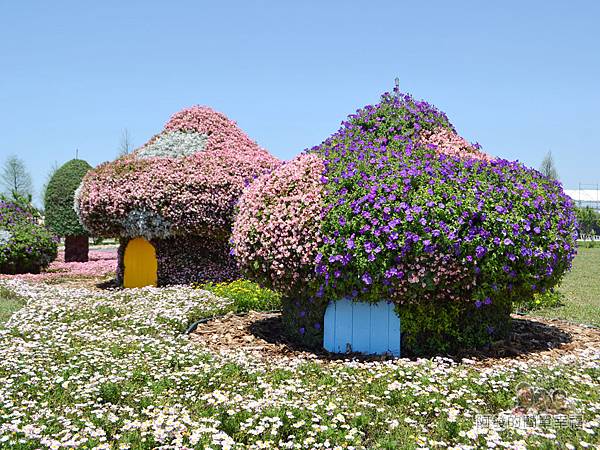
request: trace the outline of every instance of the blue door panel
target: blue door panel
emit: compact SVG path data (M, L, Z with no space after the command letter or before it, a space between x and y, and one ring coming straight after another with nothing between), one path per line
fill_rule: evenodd
M371 309L369 304L363 303L353 303L353 323L352 350L355 352L370 354L371 352L370 326L371 320Z
M352 340L352 316L353 308L351 302L343 302L337 302L336 307L335 330L335 353L346 353L349 345L351 352Z
M400 357L400 334L401 330L399 318L392 303L385 301L381 301L373 304L360 302L354 302L348 299L341 299L334 302L330 302L325 312L324 325L324 348L333 353L341 353L356 352L366 354L389 354Z
M390 302L387 303L388 307L388 316L389 320L388 325L388 351L393 355L400 356L401 350L401 335L400 320L396 313L394 304Z
M388 330L388 314L389 314L386 302L381 302L371 305L371 324L370 328L371 342L371 349L370 353L375 354L382 354L387 351L389 337Z

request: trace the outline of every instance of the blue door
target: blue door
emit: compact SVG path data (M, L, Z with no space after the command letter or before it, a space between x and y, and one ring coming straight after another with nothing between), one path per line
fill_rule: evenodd
M394 305L386 301L381 301L375 304L359 302L354 302L348 299L342 299L334 302L330 302L326 310L324 320L324 348L333 353L343 353L356 352L366 354L389 354L400 357L400 320L394 309Z

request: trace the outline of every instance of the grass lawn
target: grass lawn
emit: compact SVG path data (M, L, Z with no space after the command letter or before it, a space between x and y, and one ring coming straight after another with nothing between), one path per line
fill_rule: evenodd
M573 270L566 276L559 289L564 296L564 300L562 306L533 311L530 315L557 318L561 318L572 321L591 325L600 326L600 248L580 248L574 263Z
M2 328L4 324L16 310L20 309L24 304L24 300L17 296L11 291L5 288L0 286L0 328Z

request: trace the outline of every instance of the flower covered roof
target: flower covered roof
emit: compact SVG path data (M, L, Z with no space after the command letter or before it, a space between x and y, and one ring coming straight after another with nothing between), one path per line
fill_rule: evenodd
M187 234L203 234L216 237L227 237L232 219L233 207L246 185L258 176L270 171L279 165L278 160L253 141L232 121L222 114L204 106L193 106L173 115L162 131L137 150L112 162L102 164L87 174L76 196L75 206L83 223L92 235L158 238Z
M401 302L434 299L438 301L466 299L481 303L506 295L526 297L554 286L569 267L575 253L573 205L558 183L519 163L493 158L458 135L444 113L427 103L397 92L384 94L380 103L362 108L348 118L336 133L292 162L256 180L242 196L232 238L236 256L245 274L277 289L295 291L313 284L317 297L338 298L346 296L368 300L388 298Z

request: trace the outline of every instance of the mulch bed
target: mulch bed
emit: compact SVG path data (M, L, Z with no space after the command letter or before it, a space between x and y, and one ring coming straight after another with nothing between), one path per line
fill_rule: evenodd
M454 355L438 355L452 358L457 361L465 359L472 364L483 367L492 366L517 360L526 362L555 360L570 355L576 356L587 350L600 351L600 329L572 323L563 320L513 316L512 333L509 340L496 342L487 349L467 352ZM304 359L327 360L336 360L354 358L364 361L375 361L389 359L385 356L366 356L358 354L333 355L323 350L315 352L307 351L285 337L280 313L267 313L251 312L245 315L231 314L200 324L189 337L214 353L223 354L240 351L262 360L299 357Z

